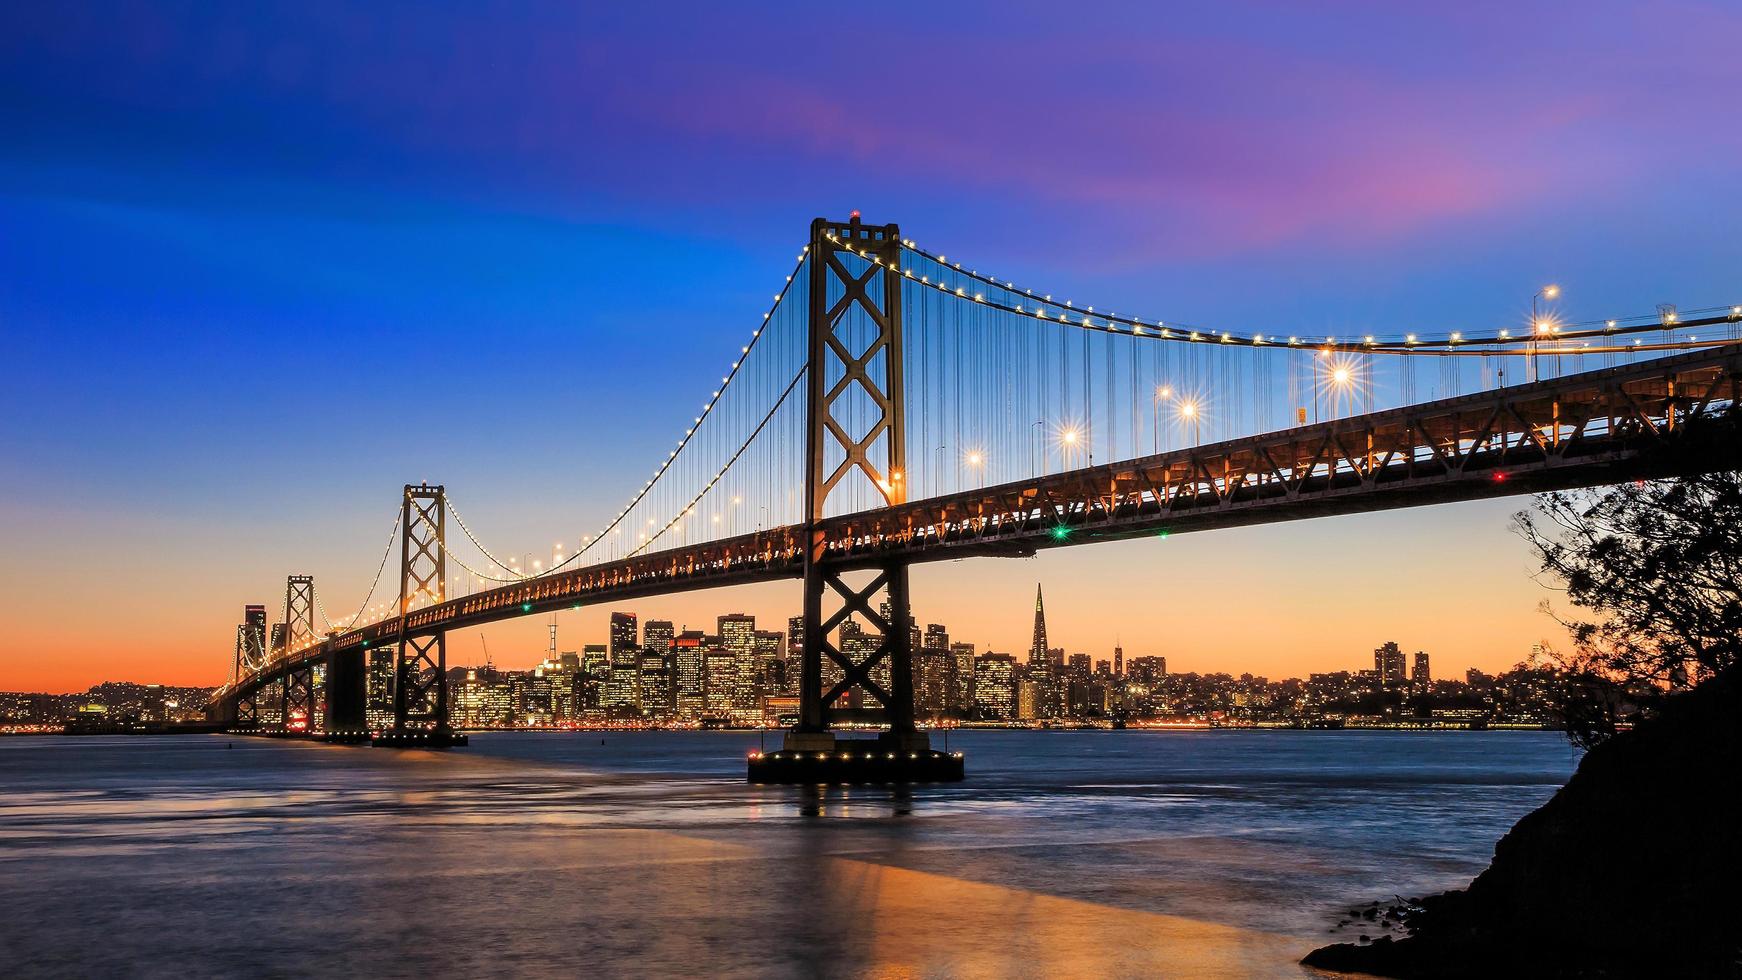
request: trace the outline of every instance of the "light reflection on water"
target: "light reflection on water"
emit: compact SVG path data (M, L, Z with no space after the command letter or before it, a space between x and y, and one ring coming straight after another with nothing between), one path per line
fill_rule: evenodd
M25 737L0 741L0 903L0 958L9 975L505 975L706 973L718 976L911 975L1300 975L1292 962L1324 938L1330 915L1349 904L1458 886L1485 865L1497 837L1568 777L1577 759L1558 735L1509 733L1118 732L1054 733L953 733L952 747L968 753L969 782L909 789L754 787L743 783L744 754L761 742L757 734L477 735L468 750L402 752L216 736L143 739Z

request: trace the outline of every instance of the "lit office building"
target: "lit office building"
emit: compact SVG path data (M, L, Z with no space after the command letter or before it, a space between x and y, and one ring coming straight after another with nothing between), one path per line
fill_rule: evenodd
M668 654L648 649L641 652L639 665L640 703L643 715L652 719L665 719L670 717L673 711L672 673Z
M641 710L640 697L640 676L639 653L629 655L627 662L620 663L613 660L605 680L602 707L610 717L627 717L639 715Z
M1130 659L1127 676L1129 682L1151 687L1160 685L1167 675L1166 658L1161 656L1138 656Z
M1374 674L1382 685L1401 685L1407 681L1405 669L1405 655L1397 643L1393 641L1388 641L1374 651Z
M733 696L737 686L737 658L734 652L708 642L710 638L705 638L703 650L704 675L703 714L709 718L725 718L730 716L733 708Z
M368 650L365 716L368 727L373 731L381 731L391 727L394 720L393 680L395 653L391 646Z
M915 652L913 658L913 678L912 685L916 715L922 717L939 717L950 711L950 676L955 666L947 649L927 647Z
M1014 717L1017 678L1015 658L1008 654L988 653L975 658L975 704L980 717L991 719L1008 719Z
M673 642L674 666L674 705L676 716L686 720L697 720L703 715L705 706L704 663L704 634L700 631L685 631L675 637Z
M950 711L965 717L971 713L974 705L975 643L958 641L950 644L951 669L948 679L948 703Z
M720 645L729 650L749 649L754 647L755 621L754 616L741 613L732 613L719 616L717 622Z
M488 701L488 685L479 676L480 671L476 668L466 669L464 677L457 683L451 686L450 695L451 722L457 727L483 727L494 723L487 715Z
M664 655L670 651L675 635L673 624L669 621L656 620L645 623L642 633L642 649Z
M640 647L638 636L638 621L635 613L612 612L610 616L609 627L609 645L610 661L613 666L626 665L633 667L637 664Z
M760 696L778 695L784 687L785 662L783 655L784 635L777 631L759 631L754 632L754 645L758 676L757 687Z
M785 681L783 694L790 696L797 696L802 678L802 656L804 644L804 621L802 616L795 616L788 619L787 634Z

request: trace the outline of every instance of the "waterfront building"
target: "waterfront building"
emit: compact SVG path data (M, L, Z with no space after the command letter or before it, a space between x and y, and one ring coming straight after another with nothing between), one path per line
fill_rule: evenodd
M457 727L483 727L490 723L486 717L486 685L480 682L477 668L467 668L459 683L450 685L450 709L452 723Z
M538 727L550 725L555 719L552 679L545 676L542 668L536 668L531 671L510 673L514 701L522 724Z
M486 725L506 726L514 724L517 720L512 687L507 674L493 669L486 666L479 676L483 684L484 716Z

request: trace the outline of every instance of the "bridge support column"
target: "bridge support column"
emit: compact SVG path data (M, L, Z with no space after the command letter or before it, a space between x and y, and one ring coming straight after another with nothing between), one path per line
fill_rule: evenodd
M231 707L223 709L227 715L221 719L228 728L246 731L256 730L259 725L259 715L257 702L258 690L236 697Z
M315 694L312 667L305 664L286 673L283 677L281 691L281 729L286 733L309 733L315 724Z
M808 251L809 295L806 490L807 546L805 556L799 724L788 734L780 752L751 755L748 778L756 782L893 782L963 778L962 757L931 751L928 737L914 727L911 624L906 564L892 563L858 571L872 575L868 584L851 585L840 563L849 556L833 553L821 530L830 494L845 482L873 488L891 507L906 500L905 421L900 265L902 242L897 225L864 225L856 214L846 223L815 219ZM831 729L833 721L879 721L888 727L876 740L838 741ZM874 707L839 705L856 691L874 701ZM841 678L825 688L824 664L838 666ZM875 646L860 630L867 624L876 631ZM855 419L869 405L872 417Z
M399 747L428 747L466 744L467 737L453 733L449 721L444 629L408 625L415 610L445 601L445 495L443 486L405 485L401 521L402 548L399 633L394 675L394 723L392 729L374 736L372 744Z
M326 696L325 737L328 741L348 742L365 740L369 737L366 709L366 677L363 648L332 652L328 660L325 679Z

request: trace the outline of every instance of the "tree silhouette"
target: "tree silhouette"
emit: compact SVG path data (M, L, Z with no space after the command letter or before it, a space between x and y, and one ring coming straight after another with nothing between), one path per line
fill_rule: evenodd
M1587 747L1605 739L1630 710L1649 712L1662 698L1725 673L1742 654L1742 470L1596 489L1538 495L1531 509L1516 515L1514 524L1536 553L1543 579L1564 591L1570 604L1583 615L1559 618L1571 631L1573 649L1551 655L1568 679L1564 710L1569 735Z

